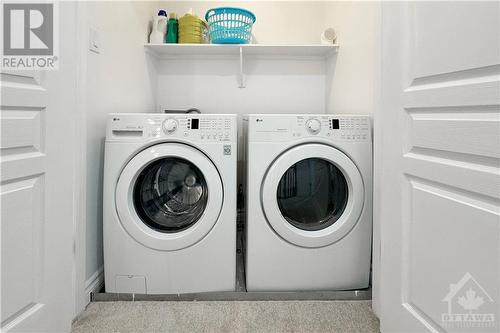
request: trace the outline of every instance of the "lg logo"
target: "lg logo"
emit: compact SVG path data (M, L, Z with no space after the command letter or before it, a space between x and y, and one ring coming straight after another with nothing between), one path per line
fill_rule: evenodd
M54 55L54 15L53 4L49 3L13 3L4 5L3 9L4 51L4 56L50 56Z

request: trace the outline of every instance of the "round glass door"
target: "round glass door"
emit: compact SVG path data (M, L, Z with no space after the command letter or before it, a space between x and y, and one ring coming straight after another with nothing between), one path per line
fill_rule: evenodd
M125 166L118 179L115 192L116 211L120 222L127 233L140 243L150 248L167 251L179 250L197 243L207 235L217 222L223 203L223 185L219 172L213 163L203 152L189 145L178 143L161 143L143 150L135 155Z
M269 168L263 181L261 192L261 203L268 223L278 236L294 245L311 248L327 246L341 239L351 231L358 221L362 211L365 195L362 177L357 167L347 155L334 147L328 145L316 143L308 143L291 148L280 155Z
M177 232L187 229L197 222L205 210L208 198L208 188L204 177L200 170L192 163L184 159L175 157L168 157L157 160L146 166L138 176L133 189L133 197L134 205L138 215L143 222L154 230L167 233Z
M279 208L284 218L294 226L300 229L312 231L324 229L335 223L344 212L348 199L348 185L345 177L342 172L338 167L326 160L318 158L308 158L300 161L292 165L283 175L278 183L277 194L277 200Z

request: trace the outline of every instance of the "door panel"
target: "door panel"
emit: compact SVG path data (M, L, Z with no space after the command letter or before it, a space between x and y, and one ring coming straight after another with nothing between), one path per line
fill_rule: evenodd
M75 3L60 4L61 24L65 28L58 36L61 41L59 70L43 72L19 71L1 72L0 145L1 254L1 332L64 332L70 330L74 306L73 292L74 246L74 226L73 203L75 172L75 148L76 72L77 66L75 28Z
M475 155L483 157L496 159L500 158L500 134L498 130L500 124L500 120L497 115L498 110L486 107L477 108L473 111L456 108L438 111L408 111L410 125L409 132L411 136L409 139L413 151L416 148L443 151L454 154Z
M47 91L39 84L40 76L30 72L23 73L2 73L2 107L0 112L1 130L1 195L2 209L1 213L2 225L2 277L1 281L2 293L2 327L14 326L21 317L25 320L43 310L45 305L40 300L41 288L39 279L43 277L42 268L44 235L43 228L44 176L46 172L46 156L44 148L45 137L43 133L45 125L46 99Z
M41 146L44 138L42 136L42 126L44 126L41 111L37 110L3 110L2 115L2 122L1 126L2 132L1 136L2 144L2 149L11 150L16 149L18 153L22 150L24 152L40 152L42 147Z
M452 4L444 2L439 2L431 4L412 4L412 25L408 28L413 29L412 39L414 56L414 78L420 79L442 73L449 74L498 64L498 56L500 51L498 41L498 29L495 34L494 28L498 28L498 4L483 4L473 5L469 2L457 2Z
M500 292L499 282L500 256L500 58L498 32L500 28L499 3L437 3L423 2L419 3L384 3L382 13L382 111L377 115L375 129L379 135L375 145L380 176L380 209L377 218L380 228L380 239L374 240L374 252L380 249L381 261L373 263L380 268L380 274L374 275L374 286L380 285L380 290L374 290L375 304L380 304L381 330L385 332L450 332L466 330L498 331ZM450 321L448 316L457 314L492 315L478 320L463 319ZM459 298L474 300L481 297L477 304L466 303ZM475 294L468 298L467 292L470 288Z
M469 260L472 246L475 258L490 258L489 264L493 264L492 254L498 251L498 207L489 199L470 192L417 178L409 177L406 188L409 193L408 207L403 207L408 213L408 222L403 225L403 298L411 310L438 328L450 329L442 321L441 315L446 312L446 305L442 300L448 291L444 286L457 282L464 274L465 267L487 290L493 296L494 284L483 283L489 281L491 272L484 268L485 262L481 260ZM463 258L465 263L459 264ZM435 218L438 213L439 219Z
M34 309L39 310L45 306L38 301L39 290L38 279L41 275L40 256L42 252L43 236L42 206L43 200L43 175L38 176L33 175L28 178L17 179L3 182L1 194L2 208L2 231L2 323L7 322L26 313L32 313Z

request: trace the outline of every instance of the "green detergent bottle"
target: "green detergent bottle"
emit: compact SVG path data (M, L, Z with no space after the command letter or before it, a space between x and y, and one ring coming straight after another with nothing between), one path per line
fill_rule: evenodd
M168 22L167 26L166 43L178 43L178 21L175 13L171 13Z

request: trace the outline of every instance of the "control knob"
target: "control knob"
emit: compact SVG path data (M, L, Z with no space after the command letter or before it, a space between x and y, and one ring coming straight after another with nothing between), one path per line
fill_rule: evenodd
M306 127L309 133L313 134L317 134L319 133L321 128L321 124L319 120L317 119L311 119L306 122Z
M175 132L177 130L178 126L178 122L174 119L168 119L163 122L163 129L166 135L167 134L171 134Z

